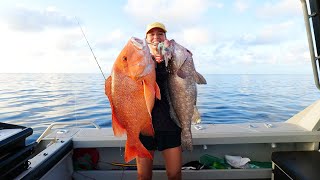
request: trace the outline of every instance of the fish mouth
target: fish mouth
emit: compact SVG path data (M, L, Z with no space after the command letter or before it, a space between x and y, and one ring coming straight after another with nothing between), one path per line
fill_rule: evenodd
M148 75L151 71L149 66L153 63L150 51L145 39L143 40L140 39L135 37L132 37L130 40L133 46L138 49L141 59L136 62L136 63L129 65L129 69L131 69L131 72L129 73L129 77L134 80L139 80L143 78L144 76Z
M152 59L150 52L149 54L146 54L141 61L131 66L129 68L134 70L130 73L130 77L135 80L139 80L150 74L154 69L154 63Z

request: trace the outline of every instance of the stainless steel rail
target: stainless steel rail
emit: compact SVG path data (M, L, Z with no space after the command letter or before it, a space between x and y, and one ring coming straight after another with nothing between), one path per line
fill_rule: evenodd
M41 135L36 141L38 143L47 135L54 126L61 125L71 125L75 124L77 125L82 124L80 125L87 124L91 124L97 128L97 129L101 129L101 127L95 123L90 121L80 121L82 122L76 121L72 121L74 122L60 122L52 123Z
M313 17L313 16L308 14L308 12L306 0L300 0L302 4L302 6L304 17L305 25L307 33L308 42L311 59L312 66L314 78L315 83L316 87L320 90L319 77L319 72L318 74L319 69L317 67L317 62L315 61L319 61L319 57L316 57L314 49L314 43L311 30L309 18ZM317 15L320 16L320 14Z

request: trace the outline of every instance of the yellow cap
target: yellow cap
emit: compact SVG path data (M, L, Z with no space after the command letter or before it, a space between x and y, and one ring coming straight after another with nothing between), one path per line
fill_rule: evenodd
M153 23L152 23L148 25L147 26L146 31L146 35L151 29L155 28L159 28L163 30L164 32L168 32L167 31L164 25L165 24L163 24L159 22L155 22Z

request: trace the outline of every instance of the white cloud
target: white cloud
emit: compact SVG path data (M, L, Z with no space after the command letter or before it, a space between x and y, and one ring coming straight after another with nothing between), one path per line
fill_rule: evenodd
M103 35L101 39L97 40L96 45L98 48L102 49L111 48L117 46L122 46L127 42L130 37L130 35L126 34L123 30L119 29L115 29L111 32L106 33L108 34Z
M211 45L199 46L190 50L193 52L194 57L194 61L197 68L201 70L198 70L203 73L218 73L229 72L231 66L235 67L238 66L239 68L238 72L242 73L245 71L241 68L248 68L247 73L267 73L274 72L270 68L271 66L284 67L288 66L292 68L296 66L298 72L299 67L309 66L310 57L309 57L307 45L303 40L299 40L291 39L293 40L284 41L277 44L271 44L257 45L253 44L246 46L238 45L237 40L233 41L217 42ZM253 67L260 67L258 68L265 67L259 70L262 72L257 71ZM276 72L279 73L283 73L291 69L289 68L287 69L283 69L283 72Z
M210 33L209 29L202 27L195 27L191 28L186 28L180 31L181 32L172 33L171 35L178 43L187 45L190 47L195 47L200 45L206 45L210 43L213 43L213 33ZM169 39L171 38L169 37L168 37Z
M260 26L257 32L248 33L242 34L240 40L239 40L241 44L257 44L255 45L264 44L277 44L284 41L292 39L294 37L292 31L291 31L294 27L295 29L296 22L290 20L288 21L271 24L267 24L263 26Z
M201 45L202 44L206 44L210 42L210 38L208 29L202 28L189 28L191 29L186 29L182 31L183 37L187 44L197 44Z
M237 0L236 2L235 0L234 6L236 10L236 11L241 12L245 12L249 7L248 0L244 1L245 0Z
M277 1L273 2L275 3L268 2L263 4L262 8L258 8L257 10L257 14L259 17L266 18L276 18L274 17L281 18L286 18L294 16L297 17L297 16L301 16L302 14L301 2L297 0L281 0Z
M175 23L179 22L181 24L189 23L198 19L211 7L218 8L222 8L223 4L215 1L203 0L187 0L189 1L181 0L164 0L160 1L140 0L128 0L128 1L124 8L127 13L138 21L143 23L148 22L157 21L161 21L167 24L167 23L171 22Z
M31 32L13 31L7 27L5 23L0 23L0 36L1 60L2 62L0 68L0 72L75 72L88 71L92 70L89 63L87 65L86 61L91 57L90 52L87 48L85 42L81 42L81 35L78 29L49 29L39 32Z
M261 29L259 36L260 37L262 41L275 41L283 39L287 39L290 37L290 33L288 33L292 27L293 29L295 24L293 21L289 20L290 21L282 22L284 23L274 24L268 25L264 27L262 27L262 31Z
M197 69L200 73L228 73L230 69L236 70L240 73L249 71L247 67L256 67L261 68L253 72L267 69L274 65L276 66L297 65L308 64L310 60L305 35L305 30L302 23L295 19L290 18L286 15L296 15L300 4L296 2L284 0L270 4L265 4L257 11L264 15L272 15L273 19L256 20L256 16L249 17L248 8L252 8L253 3L241 0L228 3L228 7L235 8L231 10L243 13L245 20L238 20L242 23L237 32L225 24L232 22L223 16L224 9L216 10L212 8L223 8L227 6L217 1L201 0L184 1L180 0L168 1L129 0L126 5L126 11L129 15L128 19L119 19L119 23L126 24L133 18L138 21L132 22L133 27L129 29L123 28L116 28L116 25L111 28L97 21L98 27L83 27L99 63L102 69L106 73L110 72L114 61L133 32L146 23L156 20L165 23L169 30L168 39L174 38L180 44L192 51ZM0 36L1 60L0 73L11 72L76 72L101 73L80 30L74 19L70 19L68 15L55 7L51 7L40 9L33 9L20 7L13 10L0 19ZM275 18L283 14L287 19ZM246 27L249 31L245 31L241 27Z
M0 36L1 60L0 73L12 73L16 72L21 73L65 73L82 72L80 73L100 72L92 54L78 26L73 24L75 20L70 20L67 16L60 12L54 7L49 7L44 10L37 10L20 7L19 8L8 11L12 13L6 14L5 18L0 18ZM111 69L109 64L115 60L116 55L114 48L100 50L93 47L93 51L97 57L98 62L100 62L102 70L106 73ZM116 42L123 37L123 33L116 29L114 32L108 33L106 38L108 43ZM27 17L24 23L22 15L24 13ZM96 44L95 40L89 43ZM97 39L101 39L98 34ZM115 51L119 52L119 48ZM21 12L16 11L21 9Z
M65 28L68 27L72 27L76 25L76 20L69 16L67 16L58 11L57 8L53 7L49 7L43 10L34 9L28 8L24 6L18 6L11 9L8 9L3 18L4 21L6 21L9 27L14 30L21 31L35 31L37 32L42 31L46 28L57 28L61 27Z

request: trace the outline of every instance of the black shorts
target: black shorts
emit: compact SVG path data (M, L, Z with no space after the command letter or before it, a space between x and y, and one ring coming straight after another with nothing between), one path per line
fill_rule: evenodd
M155 150L162 151L166 149L177 147L179 147L181 144L181 131L156 131L154 137L150 136L145 136L140 134L140 140L145 147L149 150Z

